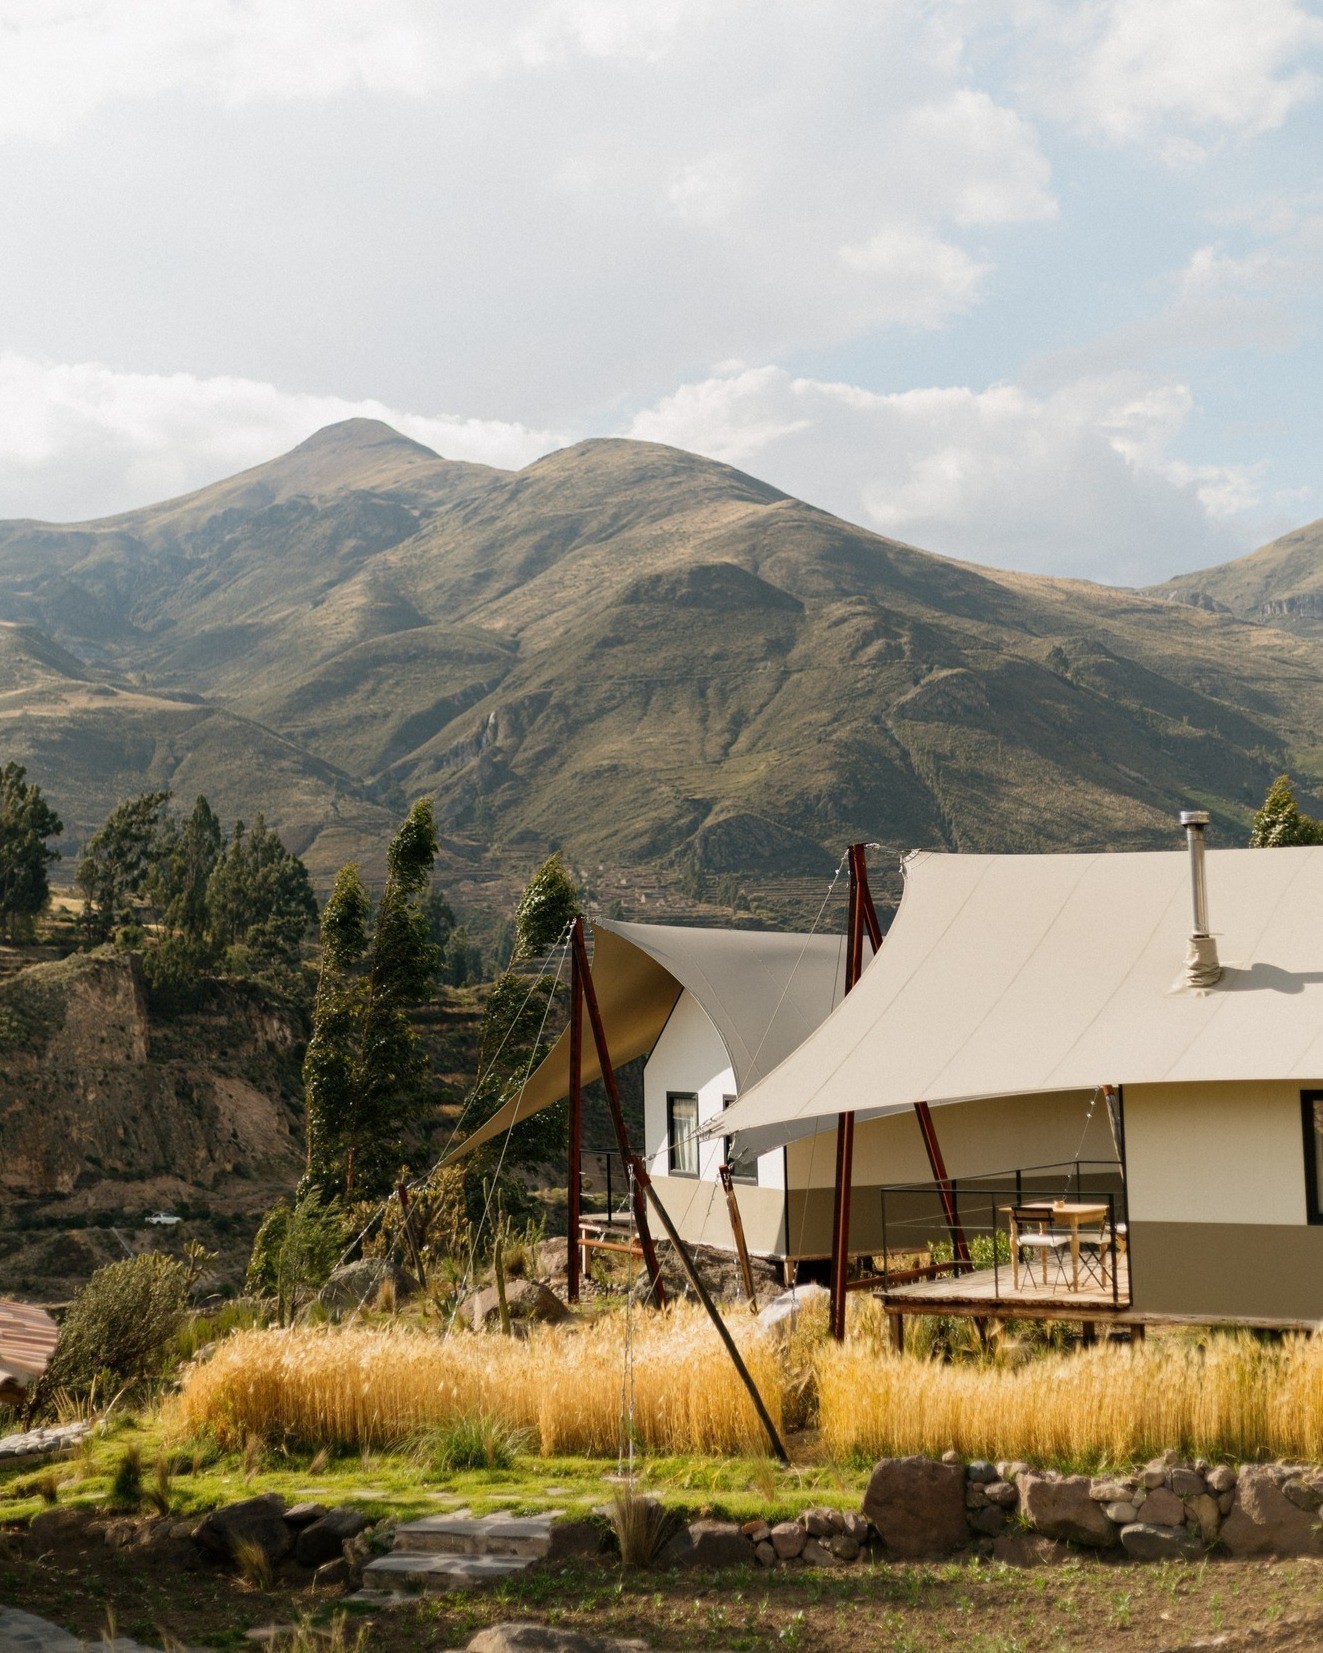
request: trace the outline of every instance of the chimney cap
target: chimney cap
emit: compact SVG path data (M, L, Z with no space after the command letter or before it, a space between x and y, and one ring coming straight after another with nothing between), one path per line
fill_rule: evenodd
M1184 827L1196 826L1200 827L1207 826L1210 822L1210 812L1199 810L1185 810L1180 812L1180 824Z

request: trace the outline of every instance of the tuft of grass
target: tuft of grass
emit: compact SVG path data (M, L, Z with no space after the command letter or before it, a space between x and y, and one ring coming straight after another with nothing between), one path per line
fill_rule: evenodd
M310 1476L316 1477L325 1473L330 1463L331 1457L330 1451L326 1446L319 1447L310 1462L308 1472Z
M611 1523L615 1533L623 1567L627 1569L647 1568L653 1564L678 1525L678 1517L663 1506L656 1498L621 1489L614 1494L610 1513Z
M173 1508L173 1485L174 1463L169 1456L163 1454L156 1459L151 1483L145 1490L145 1498L158 1515L165 1516L170 1514Z
M120 1455L110 1481L109 1496L111 1504L118 1509L134 1512L141 1508L143 1497L142 1465L140 1451L136 1445L127 1445Z
M433 1438L432 1456L435 1469L442 1473L468 1470L508 1470L528 1441L526 1435L510 1428L490 1414L457 1418L442 1426Z
M271 1589L274 1581L273 1567L269 1555L262 1546L248 1539L240 1537L233 1541L233 1554L237 1570L244 1583L254 1590L266 1591Z

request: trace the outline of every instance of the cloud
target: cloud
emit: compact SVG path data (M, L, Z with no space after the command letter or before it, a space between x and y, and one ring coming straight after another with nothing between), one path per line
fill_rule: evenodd
M210 483L286 451L324 425L354 416L379 419L448 457L515 469L563 443L563 437L511 423L413 414L389 408L376 401L283 392L271 385L238 378L121 373L99 364L52 364L4 353L0 358L0 515L78 520L135 507Z
M891 394L792 376L777 367L736 367L683 387L634 418L628 434L690 448L753 471L789 492L896 538L965 559L1029 571L1074 575L1116 583L1143 584L1238 554L1252 546L1253 533L1238 519L1259 500L1254 467L1189 466L1169 454L1192 409L1189 388L1128 373L1086 379L1039 398L1017 386L927 388Z
M1206 142L1227 135L1256 135L1279 128L1297 107L1318 95L1319 76L1306 60L1323 46L1323 22L1297 0L1093 0L1029 0L1018 12L1030 26L1031 56L1037 58L1034 80L1040 101L1057 114L1115 143L1157 140L1160 153L1175 166L1195 164L1207 157Z

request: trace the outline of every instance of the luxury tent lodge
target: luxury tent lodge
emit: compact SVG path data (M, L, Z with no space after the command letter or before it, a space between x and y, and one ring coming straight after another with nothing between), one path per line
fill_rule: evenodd
M885 1224L870 1280L899 1331L905 1314L954 1313L1144 1323L1177 1320L1286 1326L1323 1324L1323 848L1204 851L1204 814L1184 814L1188 852L1033 855L912 854L904 861L905 892L884 944L843 1001L777 1068L746 1090L722 1120L722 1133L751 1151L858 1121L853 1174L838 1187L838 1213L857 1248L860 1205L882 1204ZM932 1123L946 1166L925 1180L889 1150L861 1153L870 1131L912 1121L916 1111ZM1059 1152L1072 1120L1081 1133L1075 1153ZM1013 1144L996 1122L1019 1121ZM1037 1141L1041 1153L1004 1152Z

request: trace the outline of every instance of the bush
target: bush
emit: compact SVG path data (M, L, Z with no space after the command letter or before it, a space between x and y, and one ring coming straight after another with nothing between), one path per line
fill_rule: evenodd
M344 1212L336 1199L323 1203L315 1190L308 1193L291 1209L282 1200L268 1211L255 1237L245 1284L246 1293L277 1299L279 1317L283 1321L301 1292L315 1291L324 1285L341 1257L348 1237Z
M90 1390L97 1380L119 1387L159 1374L168 1347L183 1321L186 1310L187 1270L181 1263L157 1253L150 1253L99 1269L75 1299L60 1330L59 1340L42 1385L44 1394L62 1388L73 1392Z
M143 1500L142 1465L138 1447L130 1445L126 1447L117 1464L111 1480L109 1492L111 1504L116 1508L134 1512L140 1508Z
M164 1015L176 1015L199 1009L206 1000L209 987L208 972L211 962L210 950L201 942L183 934L171 934L144 954L142 964L150 1008Z
M492 1416L466 1416L455 1420L439 1429L435 1441L434 1464L440 1473L467 1470L500 1470L510 1468L525 1443L521 1432L511 1429Z

